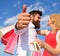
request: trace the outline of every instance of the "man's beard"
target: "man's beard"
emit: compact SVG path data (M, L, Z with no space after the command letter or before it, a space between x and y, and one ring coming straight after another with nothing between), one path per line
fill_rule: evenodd
M39 29L40 27L40 22L36 21L37 22L33 21L34 26L35 24L35 29Z

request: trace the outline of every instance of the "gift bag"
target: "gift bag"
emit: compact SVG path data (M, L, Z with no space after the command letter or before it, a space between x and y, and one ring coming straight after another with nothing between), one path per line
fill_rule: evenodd
M35 42L34 41L34 45L33 43L35 50L32 54L32 56L41 56L40 48L38 44Z
M6 53L13 54L15 46L17 42L17 38L18 36L14 31L14 29L11 30L5 34L2 38L1 42L5 45L6 45L6 48L4 50Z
M14 29L11 30L4 35L2 37L1 42L5 45L6 45L10 38L10 37L14 31Z

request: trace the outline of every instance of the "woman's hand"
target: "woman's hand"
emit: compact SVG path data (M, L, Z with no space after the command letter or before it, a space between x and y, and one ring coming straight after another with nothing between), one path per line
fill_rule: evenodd
M45 46L45 42L41 41L43 40L37 39L34 41L30 43L34 45L35 42L39 47L40 48L44 48Z

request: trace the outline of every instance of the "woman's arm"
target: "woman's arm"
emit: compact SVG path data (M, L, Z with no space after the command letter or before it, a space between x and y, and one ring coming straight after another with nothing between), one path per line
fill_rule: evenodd
M33 42L37 42L37 44L41 47L39 48L43 48L47 51L54 56L58 56L60 52L60 48L59 50L60 46L60 40L59 42L56 47L57 48L52 48L50 45L45 42L40 40L41 39L37 39Z
M45 46L43 48L48 51L48 52L54 56L55 56L59 55L60 51L60 42L59 40L59 44L57 44L56 48L52 48L51 46L46 43L44 43Z
M37 41L40 47L45 49L46 50L51 54L54 56L56 56L60 54L60 32L58 35L58 41L56 47L57 48L53 48L45 42L42 41L38 39L37 38L36 43Z

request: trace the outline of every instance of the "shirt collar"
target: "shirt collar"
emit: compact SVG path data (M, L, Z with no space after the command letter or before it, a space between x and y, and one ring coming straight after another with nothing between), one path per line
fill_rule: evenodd
M34 28L35 26L31 21L28 26L30 27L28 28Z

